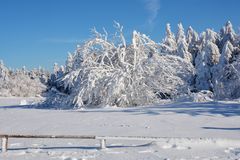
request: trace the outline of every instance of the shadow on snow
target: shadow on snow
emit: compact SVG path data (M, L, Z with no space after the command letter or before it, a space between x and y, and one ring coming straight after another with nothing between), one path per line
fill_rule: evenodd
M240 128L230 128L216 127L202 127L203 129L216 130L220 130L233 131L240 131Z
M118 112L127 113L131 115L138 115L145 114L149 115L156 116L163 114L174 113L181 114L185 114L193 116L203 115L210 116L219 115L227 117L234 116L240 116L240 104L238 103L213 102L199 103L187 102L183 102L185 103L181 103L161 104L153 105L127 108L104 108L92 109L70 110L65 110L68 111L72 112L91 113L97 112L106 113L114 113ZM27 105L23 106L0 106L0 109L12 109L16 108L25 109L48 109L56 110L56 108L51 108L42 107L39 105Z

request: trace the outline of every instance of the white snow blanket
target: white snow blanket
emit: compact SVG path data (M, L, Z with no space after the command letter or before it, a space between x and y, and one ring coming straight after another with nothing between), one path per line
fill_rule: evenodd
M95 140L80 140L26 139L10 139L9 144L9 151L5 154L0 154L0 159L6 160L23 159L84 160L110 160L108 159L121 160L127 159L131 160L140 159L152 160L181 159L218 159L222 160L229 159L240 159L240 104L235 102L209 102L207 103L180 103L137 107L139 108L110 108L71 110L52 110L31 108L31 106L4 106L0 107L0 132L11 134L56 134L79 135L120 136L150 136L167 137L161 141L157 142L146 141L112 140L107 141L107 149L103 150L99 150L99 142ZM201 140L197 140L194 138L205 138Z

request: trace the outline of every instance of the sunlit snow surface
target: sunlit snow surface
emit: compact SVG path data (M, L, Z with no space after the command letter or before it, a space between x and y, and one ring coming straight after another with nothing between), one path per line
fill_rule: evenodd
M29 105L20 105L23 99L25 104L31 104L40 99L0 98L0 133L15 134L56 134L79 135L119 136L148 136L167 137L158 142L146 141L141 141L111 140L107 141L107 149L103 150L99 150L99 142L96 140L76 140L32 139L9 139L9 152L0 155L0 159L9 160L17 160L28 159L32 160L39 159L68 160L133 160L137 159L142 160L173 160L171 159L186 160L202 159L211 160L240 159L240 103L234 102L187 103L179 103L149 106L145 106L134 108L113 108L109 107L98 109L64 110L42 109ZM195 138L197 138L204 138L201 140Z

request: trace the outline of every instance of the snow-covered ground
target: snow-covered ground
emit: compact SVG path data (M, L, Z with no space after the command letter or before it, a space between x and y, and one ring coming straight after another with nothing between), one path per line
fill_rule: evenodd
M42 97L26 97L28 98L20 97L0 97L0 106L12 106L27 105L31 105L39 102L44 100L44 98Z
M135 108L103 108L99 109L65 110L39 109L25 104L31 104L34 100L24 99L4 98L0 98L0 133L15 134L49 134L86 135L109 136L143 136L166 137L157 142L148 141L107 140L108 149L99 150L99 142L96 140L82 140L38 139L10 139L8 152L0 155L0 159L13 160L30 159L81 160L127 160L144 159L148 160L187 159L217 159L233 159L231 160L240 159L240 104L235 102L220 102L198 103L181 103L147 106Z

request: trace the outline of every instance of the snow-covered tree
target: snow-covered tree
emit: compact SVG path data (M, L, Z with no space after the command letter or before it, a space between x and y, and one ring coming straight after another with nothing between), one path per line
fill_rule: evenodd
M5 66L2 60L0 60L0 96L5 96L9 95L9 90L7 90L8 86L9 78L9 69L6 67Z
M220 59L220 65L223 67L228 64L229 64L230 61L233 55L234 48L232 44L228 41L227 41L224 46L222 50L222 53Z
M10 80L9 81L8 85L10 92L11 96L24 97L32 97L39 96L46 90L46 86L45 85L41 83L39 78L32 79L27 75L22 72L23 71L17 71L19 72L15 72L14 75L12 75Z
M8 81L9 75L9 71L7 67L6 68L2 60L0 60L0 82L3 83L3 81Z
M178 26L177 39L176 37L177 45L177 55L186 60L187 61L192 63L192 56L190 52L188 50L188 45L186 41L185 32L184 34L184 29L181 23L179 23Z
M187 35L186 40L187 38L187 42L190 46L190 44L194 44L198 43L199 39L198 33L190 26L187 31Z
M42 83L46 85L47 85L50 77L50 75L49 71L46 70L40 66L39 65L37 72L37 78L39 78L41 82Z
M213 78L212 74L213 70L212 69L219 61L220 55L219 50L216 44L215 44L211 41L208 40L205 46L199 54L198 52L198 55L195 60L195 66L197 71L196 82L196 88L199 90L212 90L213 84Z
M207 43L209 41L217 45L219 42L220 37L219 34L211 29L207 29L205 33L204 42L202 43Z
M206 64L204 60L205 54L207 53L203 52L199 52L195 60L196 76L195 85L196 89L200 91L201 90L209 90L211 86L211 76L210 69Z
M66 62L66 71L67 73L71 71L73 68L73 55L70 53L68 53L68 56Z
M53 73L57 79L58 76L58 72L60 68L59 69L58 63L54 63L53 68Z
M192 55L192 59L193 59L192 61L195 66L195 59L200 49L198 48L200 48L199 45L199 37L197 32L190 26L187 31L187 37L186 37L188 45L188 50Z
M171 29L169 22L166 26L166 36L164 40L163 39L163 43L160 44L161 48L161 52L163 53L167 53L173 55L175 55L176 54L177 46L176 40L174 35L171 30Z
M220 49L222 50L226 42L228 41L233 45L235 46L236 44L237 36L230 21L227 21L225 25L220 32L221 40Z
M183 23L179 23L178 26L177 34L176 38L176 42L178 43L183 40L186 41L186 38L183 25L181 24Z
M239 98L240 96L240 63L238 62L233 62L232 64L228 64L217 74L216 75L216 81L214 87L214 92L216 99L232 99Z
M194 71L192 64L179 57L160 54L158 44L153 41L148 37L135 31L133 33L132 43L127 46L122 30L120 25L117 25L118 33L116 37L112 38L113 41L108 40L106 36L97 36L101 34L96 34L95 38L88 41L82 45L74 57L74 63L80 61L75 58L81 58L81 63L79 67L74 69L63 77L63 85L68 89L67 95L60 94L58 98L50 98L49 102L52 103L54 99L58 101L65 102L69 105L77 107L86 107L107 105L124 107L157 103L163 98L172 98L177 95L185 93L188 91L189 85L192 82Z
M46 90L47 87L45 83L42 82L39 74L38 74L37 70L33 70L29 71L25 68L27 67L22 67L22 69L16 69L15 71L11 70L4 66L3 62L1 60L0 65L0 96L8 96L27 97L33 97L42 95ZM47 75L46 73L42 73L42 74Z
M181 39L178 43L177 50L177 55L189 62L192 63L192 56L190 52L188 51L188 47L186 42L182 39L182 42Z
M204 60L207 66L212 67L212 66L217 64L219 61L220 56L220 52L218 46L216 44L211 41L207 41L206 45L203 49L202 52L205 52Z
M220 58L220 62L218 64L214 69L214 93L217 99L233 98L237 98L240 97L240 92L238 92L240 86L239 84L240 80L239 59L235 58L234 57L234 53L238 53L235 56L239 53L237 47L234 47L230 41L226 41L226 42L222 49L222 53Z

